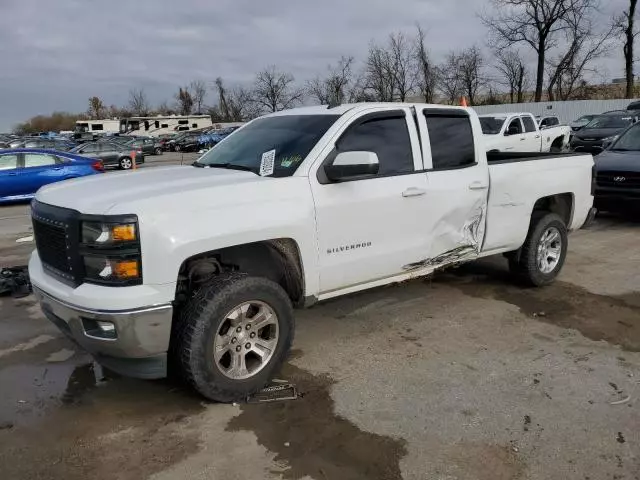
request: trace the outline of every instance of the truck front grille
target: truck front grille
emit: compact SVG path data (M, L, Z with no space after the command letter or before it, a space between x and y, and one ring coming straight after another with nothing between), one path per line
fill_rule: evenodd
M611 188L621 188L632 189L636 188L640 189L640 172L600 171L597 175L597 185L599 186Z
M78 251L79 241L79 226L78 213L73 210L55 207L34 201L32 205L32 218L34 237L39 257L45 270L50 274L69 284L76 286L81 283L82 275L81 258Z

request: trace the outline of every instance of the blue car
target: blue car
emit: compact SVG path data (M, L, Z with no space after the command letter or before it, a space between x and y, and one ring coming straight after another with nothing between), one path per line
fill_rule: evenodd
M0 203L24 201L32 199L39 188L48 184L64 180L102 173L104 169L102 162L66 152L44 149L9 149L0 151Z

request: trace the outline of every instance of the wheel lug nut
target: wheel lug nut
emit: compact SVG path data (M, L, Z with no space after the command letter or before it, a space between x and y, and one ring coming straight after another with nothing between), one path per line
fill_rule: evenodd
M250 349L251 348L251 344L249 343L248 342L245 346L246 349Z
M254 338L256 336L255 332L251 332L250 334L250 338Z
M240 326L238 326L236 330L239 334L242 330L242 327Z
M250 330L251 329L251 325L249 324L246 325L246 330Z
M237 352L240 352L241 350L241 346L237 346L236 349Z
M235 337L233 337L231 341L232 344L235 344L237 342L237 338Z

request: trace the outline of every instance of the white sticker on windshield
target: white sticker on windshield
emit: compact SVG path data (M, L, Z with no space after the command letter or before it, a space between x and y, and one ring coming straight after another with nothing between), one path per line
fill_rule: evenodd
M274 149L263 153L261 158L260 171L260 176L267 176L273 174L274 169L275 159L276 150Z

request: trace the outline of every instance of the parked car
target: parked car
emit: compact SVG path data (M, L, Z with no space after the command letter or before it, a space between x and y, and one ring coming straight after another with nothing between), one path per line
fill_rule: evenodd
M37 138L33 139L29 139L24 142L23 148L51 149L62 151L69 151L77 146L75 143L66 140L60 139L52 139Z
M177 134L162 134L157 137L157 140L164 152L165 151L169 151L170 149L169 142L173 139L174 139L179 135Z
M140 164L144 163L144 153L139 149L133 149L124 145L112 142L92 142L80 145L71 151L74 153L87 157L98 159L102 161L105 167L117 167L124 170L132 169L134 160L136 164Z
M89 159L65 152L43 149L11 149L0 151L0 203L14 202L32 199L39 187L64 180L92 175L104 172L104 167L99 160Z
M636 123L620 134L618 138L612 141L601 154L595 157L595 206L602 210L615 210L627 207L640 208L640 123Z
M568 126L550 126L541 131L533 115L529 113L504 113L506 114L482 115L479 118L483 130L486 152L558 152L564 150L569 144L571 131Z
M583 128L594 119L598 115L583 115L569 124L573 132L579 131Z
M170 141L169 143L172 150L178 152L182 151L187 152L193 152L198 150L202 146L200 142L200 132L189 132L181 135Z
M148 138L141 138L133 139L125 143L123 145L137 150L142 150L143 154L148 155L160 155L164 152L160 144L156 139L147 137Z
M20 148L24 148L25 143L28 139L21 137L19 137L8 142L9 146L9 148L14 149Z
M636 101L631 103L627 106L627 110L640 110L640 101Z
M611 143L615 138L619 134L638 120L635 112L617 111L603 114L596 117L587 125L573 135L571 142L571 148L575 151L581 151L599 154L603 149L603 143Z
M295 109L256 119L201 157L194 165L143 170L136 175L105 175L101 181L78 181L62 188L41 190L32 206L36 249L28 268L35 293L50 320L113 371L149 379L166 376L168 362L203 396L222 402L238 401L263 388L279 370L290 350L294 329L293 306L309 306L319 301L434 273L439 268L504 253L516 278L535 287L552 283L562 269L568 249L568 232L581 228L592 212L592 155L484 153L481 126L474 109L437 105L371 103ZM62 220L81 235L65 241L65 228L46 227Z

